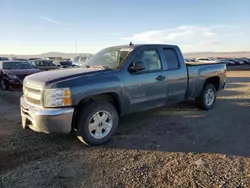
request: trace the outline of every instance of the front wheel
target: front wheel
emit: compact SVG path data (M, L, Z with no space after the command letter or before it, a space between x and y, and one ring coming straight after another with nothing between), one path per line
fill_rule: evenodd
M204 88L200 97L196 99L197 102L199 106L205 110L209 110L209 109L213 108L216 102L216 90L213 84L206 84L204 87Z
M104 101L97 101L86 105L82 107L82 108L78 114L77 119L78 117L77 128L77 133L78 139L87 145L92 145L94 146L101 145L107 142L117 130L119 119L117 111L111 103Z

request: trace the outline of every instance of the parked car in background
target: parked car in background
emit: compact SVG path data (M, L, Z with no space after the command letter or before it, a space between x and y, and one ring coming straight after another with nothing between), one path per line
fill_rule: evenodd
M226 65L230 65L230 61L228 59L224 59L220 58L219 60L221 63L225 63Z
M14 60L16 61L0 61L0 83L1 89L6 90L7 90L12 87L13 88L21 88L23 84L23 79L28 75L33 74L39 72L39 70L31 66L28 62L24 61L18 61Z
M80 66L85 65L83 64L93 56L76 56L72 62L73 64L77 66Z
M185 62L195 62L197 60L194 58L188 58L184 59L188 61Z
M235 64L238 65L243 65L244 63L244 61L242 59L238 58L234 58Z
M52 63L54 62L51 60L32 60L34 61L29 61L30 64L36 68L37 68L44 71L58 69L59 67Z
M250 59L246 58L242 58L242 61L246 64L250 64Z
M12 58L12 60L17 61L29 61L27 59L21 58Z
M63 58L62 61L71 61L71 58Z
M232 58L228 59L228 60L230 64L228 65L236 65L236 63L235 59L230 59Z
M235 65L235 62L231 59L223 58L225 59L221 58L218 60L222 63L224 63L229 66L230 65Z
M30 61L35 60L40 60L42 58L29 58L28 60Z
M48 57L44 59L48 60L57 61L62 61L64 59L61 57Z
M226 65L221 63L214 64L210 63L185 63L181 51L177 46L171 45L154 45L156 44L135 45L131 45L116 46L103 49L86 62L85 68L67 69L39 73L25 78L23 90L24 95L20 99L20 103L22 122L22 127L31 129L38 132L51 133L63 133L67 134L76 130L79 140L88 145L101 145L108 141L116 131L119 123L119 117L125 115L151 109L162 106L175 104L188 99L196 99L198 105L203 109L208 110L214 107L216 100L216 94L225 87L226 77Z
M76 66L74 65L73 65L72 61L61 61L59 62L53 62L57 67L62 68L71 68Z
M0 61L5 61L10 59L6 57L1 57L0 55Z

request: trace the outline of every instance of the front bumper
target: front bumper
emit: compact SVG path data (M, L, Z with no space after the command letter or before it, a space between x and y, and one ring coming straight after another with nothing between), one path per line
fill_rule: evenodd
M37 132L50 133L62 133L67 134L71 132L71 128L74 111L74 108L58 108L42 109L29 105L25 100L23 96L20 99L21 116L22 120L22 127L25 128L29 128Z
M222 87L222 89L225 89L226 87L226 83L225 81Z
M5 82L8 86L16 88L21 88L23 84L23 83L18 80L10 79L5 79Z

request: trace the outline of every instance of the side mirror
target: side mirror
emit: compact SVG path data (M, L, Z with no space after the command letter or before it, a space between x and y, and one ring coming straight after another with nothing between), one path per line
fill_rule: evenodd
M132 72L136 72L140 71L145 70L145 67L143 62L139 61L133 63L132 64L129 68L129 71Z

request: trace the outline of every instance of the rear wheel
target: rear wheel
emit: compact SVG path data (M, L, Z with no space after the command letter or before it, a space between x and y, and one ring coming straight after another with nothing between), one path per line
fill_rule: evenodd
M86 105L82 107L82 108L78 114L77 119L78 117L77 128L77 133L78 139L87 145L101 145L107 142L117 130L119 119L117 111L111 103L104 101L97 101Z
M204 87L204 88L200 97L196 99L197 102L199 106L205 110L209 110L209 109L213 108L216 102L216 90L213 84L206 84Z
M0 80L0 85L2 90L8 90L9 88L7 84L6 86L6 84L2 78Z

